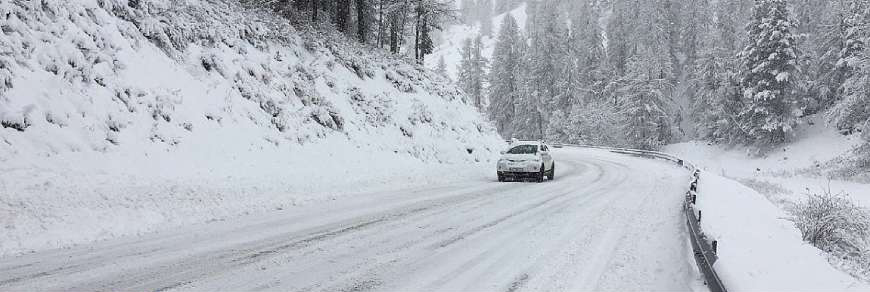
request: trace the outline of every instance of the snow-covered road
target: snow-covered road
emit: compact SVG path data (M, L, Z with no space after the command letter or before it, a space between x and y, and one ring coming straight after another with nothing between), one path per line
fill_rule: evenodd
M612 154L604 151L566 148L555 151L556 181L541 183L497 183L494 177L470 177L454 184L358 196L354 198L190 227L172 231L66 249L0 259L0 291L74 290L78 291L251 290L316 291L568 291L691 290L698 287L680 206L687 176L686 172L665 162Z

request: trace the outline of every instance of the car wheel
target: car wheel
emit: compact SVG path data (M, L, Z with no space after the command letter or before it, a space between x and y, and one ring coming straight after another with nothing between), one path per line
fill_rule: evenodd
M554 162L549 173L548 179L551 181L554 180L555 170L555 164Z
M538 183L540 183L544 181L545 173L546 175L544 165L542 164L540 171L536 179Z
M503 182L505 181L505 177L502 175L498 175L498 182Z

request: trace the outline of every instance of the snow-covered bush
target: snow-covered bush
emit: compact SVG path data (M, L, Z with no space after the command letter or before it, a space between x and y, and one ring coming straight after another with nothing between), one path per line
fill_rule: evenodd
M798 202L789 207L791 217L789 218L801 232L804 240L840 259L846 259L853 258L857 261L870 264L870 246L867 245L870 238L870 212L842 194L833 194L828 190L820 194L816 193L809 193L804 201Z
M817 167L813 167L802 170L802 172L807 174L826 177L832 179L846 180L863 183L870 183L870 140L858 146L837 158L833 159L822 164Z
M870 142L870 119L868 119L868 120L864 122L862 129L861 127L862 134L862 138L866 141Z

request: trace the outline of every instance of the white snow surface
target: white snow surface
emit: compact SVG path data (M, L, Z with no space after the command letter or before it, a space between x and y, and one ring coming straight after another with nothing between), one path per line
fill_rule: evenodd
M419 67L330 36L309 37L266 12L240 9L236 0L147 0L135 9L122 0L79 0L71 1L0 1L0 73L11 76L11 86L0 87L0 121L26 126L22 131L0 126L0 255L56 248L305 205L312 202L336 200L362 192L441 183L487 171L504 143L485 120L447 80Z
M801 127L795 141L780 147L762 157L756 157L749 155L746 149L739 147L729 149L725 147L696 141L669 145L663 150L693 162L707 172L739 180L759 189L755 189L778 204L799 199L808 192L818 193L829 188L834 193L844 193L866 207L870 207L870 185L809 175L802 170L818 167L826 162L846 154L863 142L859 135L844 136L839 134L833 129L821 123L816 123L812 125L806 124Z
M822 251L807 243L803 242L799 231L787 219L787 214L755 191L734 181L709 172L703 172L700 179L697 206L702 213L701 227L707 236L718 241L718 254L719 258L714 267L729 291L870 291L870 286L831 266Z
M703 170L700 182L697 208L702 212L702 228L711 239L719 241L719 261L714 265L730 291L869 291L868 284L849 275L863 273L829 259L823 251L803 241L799 230L787 219L790 215L784 210L789 204L803 200L809 191L819 193L830 186L832 193L846 192L853 200L870 207L870 185L804 175L803 169L812 168L845 154L861 143L859 136L843 136L822 124L803 125L795 141L760 157L749 155L747 150L741 147L727 148L700 142L689 142L666 146L664 150L694 163Z
M473 174L442 184L398 190L365 193L340 200L313 203L304 207L290 207L232 220L193 225L136 238L114 240L64 249L0 258L0 290L23 291L67 290L158 291L539 291L704 291L691 256L681 205L688 172L670 163L615 154L606 151L564 148L552 151L556 162L556 180L543 183L518 182L498 183L491 164L486 174Z

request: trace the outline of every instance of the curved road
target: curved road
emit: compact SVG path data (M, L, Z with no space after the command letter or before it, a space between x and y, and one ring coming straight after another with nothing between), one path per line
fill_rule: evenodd
M601 150L556 149L557 180L544 183L496 183L494 177L474 177L455 184L368 195L248 218L200 225L179 230L73 248L0 259L0 291L74 290L79 291L158 291L181 290L211 291L268 290L295 291L534 291L683 291L697 288L698 276L693 264L680 209L688 174L669 163L609 153Z

